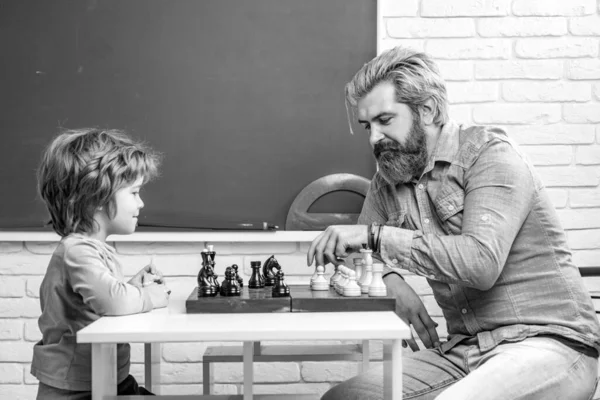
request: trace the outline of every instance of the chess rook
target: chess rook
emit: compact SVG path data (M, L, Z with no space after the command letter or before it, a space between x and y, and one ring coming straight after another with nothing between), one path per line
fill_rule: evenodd
M353 260L354 268L356 275L356 281L358 282L360 279L362 274L363 266L363 262L362 258L354 258Z
M372 280L368 290L369 297L382 297L387 296L387 289L384 283L382 278L383 268L383 263L374 263L372 267Z
M261 267L261 261L251 261L252 274L250 279L248 283L248 287L252 289L256 289L261 288L265 286L264 280L262 276L260 271Z
M372 250L368 249L361 249L360 251L363 255L363 271L361 279L358 283L361 288L361 293L368 294L372 279L372 268L373 264L372 255Z

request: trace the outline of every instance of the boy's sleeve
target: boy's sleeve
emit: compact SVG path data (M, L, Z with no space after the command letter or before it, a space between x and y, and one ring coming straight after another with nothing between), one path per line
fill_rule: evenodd
M67 275L74 291L82 296L84 303L89 305L98 315L125 315L148 311L153 309L153 305L148 293L144 290L135 286L119 281L113 274L98 249L89 243L81 242L68 249L65 255L65 260Z

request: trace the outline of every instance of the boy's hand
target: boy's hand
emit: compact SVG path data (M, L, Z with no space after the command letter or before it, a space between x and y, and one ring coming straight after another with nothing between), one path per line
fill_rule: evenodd
M153 308L162 308L167 306L169 301L169 296L171 292L168 288L164 283L156 283L149 285L143 289L148 292L150 298L153 304Z

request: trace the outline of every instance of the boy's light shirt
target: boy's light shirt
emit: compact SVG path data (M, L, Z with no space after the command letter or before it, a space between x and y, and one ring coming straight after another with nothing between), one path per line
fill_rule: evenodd
M76 343L76 332L104 315L126 315L152 310L153 305L147 292L125 282L121 266L112 247L102 242L77 234L72 234L62 239L52 256L47 271L40 288L40 300L42 312L38 322L43 338L35 345L31 373L41 381L48 385L63 389L82 391L91 391L91 345ZM118 383L129 375L130 349L129 344L118 344L117 349Z

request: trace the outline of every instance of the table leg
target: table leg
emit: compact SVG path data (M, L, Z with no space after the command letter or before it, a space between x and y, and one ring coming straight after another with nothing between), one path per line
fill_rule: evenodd
M370 341L368 340L363 340L362 343L362 362L360 365L360 372L364 372L369 369L370 355Z
M92 400L103 400L105 396L117 396L117 359L116 344L96 343L92 343Z
M252 386L253 384L253 368L254 346L254 342L243 342L243 374L244 378L243 395L243 400L252 400L253 396Z
M160 373L161 351L161 343L144 343L145 355L144 354L145 373L145 388L155 394L160 394Z
M384 399L389 400L402 400L402 340L398 339L396 340L384 340L384 352L383 356L384 370Z

